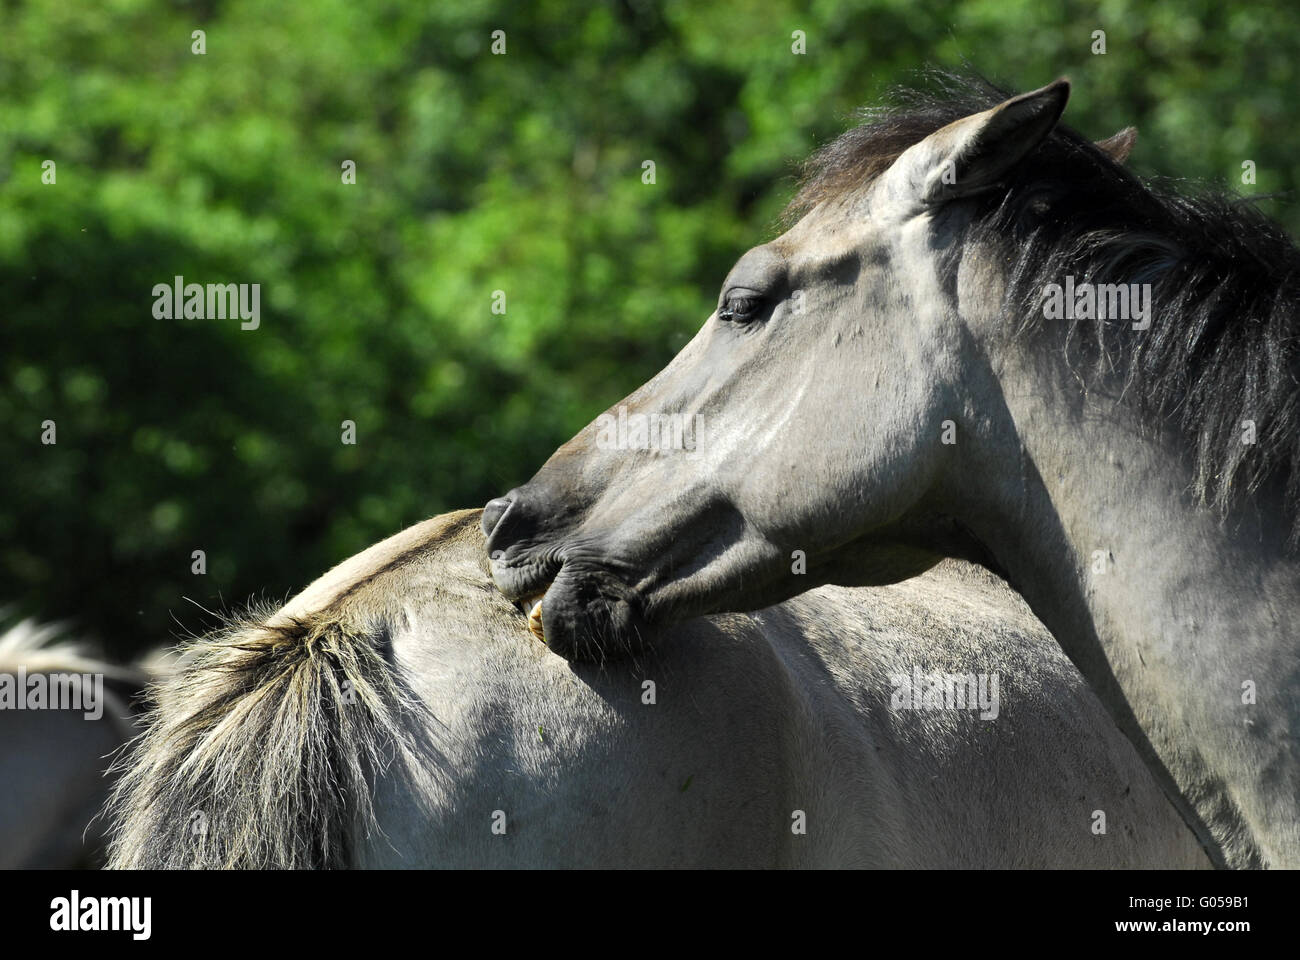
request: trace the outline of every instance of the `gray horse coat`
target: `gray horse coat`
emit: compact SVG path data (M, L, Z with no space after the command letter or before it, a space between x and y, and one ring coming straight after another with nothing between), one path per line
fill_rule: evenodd
M636 656L602 665L570 663L531 637L524 616L492 588L476 510L428 520L344 562L280 610L191 645L158 691L158 706L119 786L112 864L122 867L1207 867L1205 854L1069 661L1014 593L978 568L953 562L896 587L824 588L755 614L708 617L682 625ZM986 673L998 665L997 709L923 709L898 691L901 676Z

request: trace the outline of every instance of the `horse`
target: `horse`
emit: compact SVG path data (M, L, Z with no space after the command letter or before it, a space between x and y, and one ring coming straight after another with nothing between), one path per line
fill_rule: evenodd
M970 78L947 75L932 87L898 94L811 158L781 235L744 253L724 280L713 315L662 371L561 446L527 483L488 503L483 516L494 580L509 599L527 603L551 648L570 657L611 656L688 617L769 606L821 584L868 585L901 582L950 557L981 564L1010 582L1077 666L1222 867L1300 867L1300 661L1293 626L1300 608L1297 507L1300 496L1300 253L1283 229L1232 196L1145 183L1123 164L1131 133L1097 144L1060 123L1070 89L1065 79L1017 97Z
M97 867L105 858L103 825L96 818L108 797L112 781L107 776L112 754L135 735L130 699L145 683L141 670L108 663L89 654L84 643L65 639L65 631L57 625L22 620L0 635L0 869ZM40 700L27 703L39 688Z
M177 666L157 684L143 734L125 755L110 811L113 868L862 867L1210 867L1205 852L1066 657L1017 596L983 570L953 561L907 584L870 589L827 587L754 614L710 616L681 624L635 656L585 664L557 656L529 632L526 614L494 589L478 510L425 520L347 560L278 610L255 610L181 649ZM1001 674L968 708L900 693L918 670L974 678L996 661Z

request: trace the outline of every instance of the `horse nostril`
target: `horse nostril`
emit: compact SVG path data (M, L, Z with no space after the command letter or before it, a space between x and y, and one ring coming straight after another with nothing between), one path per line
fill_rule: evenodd
M490 537L503 516L514 501L508 497L501 497L488 501L483 510L481 520L481 527L485 535Z

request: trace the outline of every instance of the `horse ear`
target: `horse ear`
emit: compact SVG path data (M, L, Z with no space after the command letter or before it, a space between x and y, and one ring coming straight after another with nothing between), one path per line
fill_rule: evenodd
M1127 159L1136 143L1137 131L1135 127L1130 126L1125 128L1108 138L1094 142L1096 146L1111 157L1116 163L1123 164Z
M1063 77L1040 89L1014 97L989 110L963 118L942 128L908 150L900 160L901 164L911 153L913 168L907 173L923 204L930 205L978 193L995 185L1005 174L1048 136L1061 116L1069 96L1069 81Z

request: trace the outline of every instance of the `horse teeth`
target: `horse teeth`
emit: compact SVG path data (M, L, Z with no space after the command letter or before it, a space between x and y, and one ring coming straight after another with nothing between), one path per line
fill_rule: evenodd
M528 622L529 629L537 638L543 642L545 641L542 619L542 599L538 598L529 615Z

